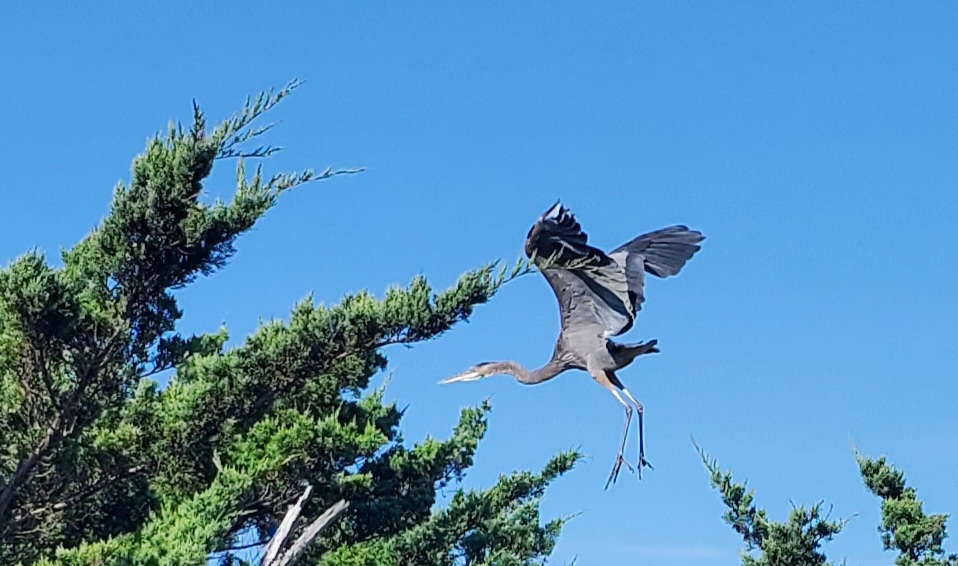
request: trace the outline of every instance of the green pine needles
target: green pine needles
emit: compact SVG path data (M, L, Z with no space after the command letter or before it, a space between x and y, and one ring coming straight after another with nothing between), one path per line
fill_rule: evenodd
M558 454L540 473L509 473L487 490L456 493L447 507L436 507L437 489L456 485L470 465L487 425L488 403L464 411L451 437L408 446L399 441L402 412L369 387L370 378L386 367L382 346L431 340L465 319L507 281L527 271L523 264L510 269L489 265L463 275L451 288L437 293L419 276L408 287L390 289L382 299L360 292L329 308L306 300L295 306L287 322L267 322L239 346L226 349L227 331L184 337L175 330L182 313L173 292L226 266L235 251L233 242L275 205L282 192L303 184L358 171L349 169L265 176L260 166L249 176L242 160L268 157L278 148L252 145L270 126L253 125L297 85L249 99L238 114L211 129L197 106L189 129L177 126L149 142L145 153L134 159L131 182L115 187L110 212L94 231L63 255L63 267L53 268L38 251L25 254L0 271L0 564L202 564L211 556L220 564L246 564L252 554L234 547L264 545L306 482L313 488L290 540L337 500L350 504L305 551L303 563L333 565L539 564L551 552L563 520L541 521L538 504L549 483L576 465L578 453ZM231 202L202 203L199 194L215 163L226 158L238 159L236 189ZM150 378L161 371L171 375L163 388Z

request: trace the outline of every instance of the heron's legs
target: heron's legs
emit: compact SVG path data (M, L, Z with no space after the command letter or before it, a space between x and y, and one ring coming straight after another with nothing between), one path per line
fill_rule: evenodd
M623 455L625 448L633 411L631 407L622 399L618 392L613 389L612 392L624 407L626 415L620 446L614 465L604 489L608 489L609 486L616 481L620 469L623 464L631 471L635 471L633 467L625 460Z
M634 469L624 459L623 455L626 443L632 415L632 408L621 395L616 387L610 379L606 371L590 371L590 373L596 381L610 392L623 407L626 413L626 417L620 447L611 473L605 487L607 489L611 484L615 482L621 467L624 463L630 470Z
M643 405L635 399L627 389L623 388L621 389L626 396L635 406L638 416L639 451L639 456L637 468L637 475L641 480L641 470L643 466L653 469L650 463L645 459L644 450L643 416L644 410Z

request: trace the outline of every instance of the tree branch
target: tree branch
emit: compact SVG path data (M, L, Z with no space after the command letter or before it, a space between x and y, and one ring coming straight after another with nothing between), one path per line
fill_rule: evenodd
M263 557L259 566L293 566L308 546L324 528L348 507L348 502L341 500L337 502L311 523L290 547L287 551L280 555L280 550L288 537L296 521L302 512L305 503L312 491L312 485L307 485L303 493L294 504L290 506L273 538L265 548Z
M261 562L261 566L272 566L279 554L280 549L285 540L288 536L295 522L301 513L306 500L314 489L308 484L304 492L293 505L290 506L273 538L264 550L264 556Z
M146 465L139 465L127 469L120 473L109 475L83 490L79 491L64 498L59 502L52 505L50 509L54 511L60 511L65 509L70 506L80 502L93 495L113 485L119 481L130 477L145 469Z
M121 332L118 328L100 350L77 381L77 386L57 411L47 428L44 436L28 456L20 461L13 475L0 492L0 527L6 526L7 521L3 519L14 497L16 491L28 480L31 473L39 462L53 445L59 441L66 431L72 431L75 418L74 411L81 396L85 391L93 375L99 371L104 360L112 350Z
M291 566L296 563L310 543L318 536L321 531L349 506L349 503L344 500L340 500L328 509L308 526L289 549L285 552L277 564L277 566Z

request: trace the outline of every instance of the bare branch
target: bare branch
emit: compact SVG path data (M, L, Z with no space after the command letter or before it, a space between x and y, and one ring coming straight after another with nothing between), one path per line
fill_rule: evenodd
M350 505L344 500L340 500L328 509L307 527L290 548L285 552L281 558L276 564L276 566L292 566L301 556L310 543L318 536L320 532Z
M344 500L338 501L310 524L289 548L286 552L280 555L280 550L289 536L295 523L301 514L306 501L311 493L312 485L307 485L305 491L294 504L290 506L273 538L264 549L264 554L259 566L292 566L297 561L308 546L326 526L348 507L348 503Z
M304 492L294 504L290 506L279 527L273 538L265 548L261 566L270 566L276 563L275 560L279 555L280 549L302 511L306 500L309 496L312 490L312 486L308 484Z

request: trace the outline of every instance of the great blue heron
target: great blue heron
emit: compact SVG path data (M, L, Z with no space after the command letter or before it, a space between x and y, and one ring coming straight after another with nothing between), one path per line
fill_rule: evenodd
M540 270L554 291L559 303L561 329L551 359L539 369L529 370L514 361L480 363L463 373L441 381L447 383L471 381L498 374L509 374L522 384L539 384L569 369L585 370L615 397L625 410L625 424L618 454L605 488L615 481L622 465L632 469L623 456L633 411L630 401L638 413L639 459L636 469L640 478L642 466L651 467L644 457L643 407L616 376L614 372L627 366L639 355L658 352L656 340L632 344L621 344L608 339L629 331L644 300L644 276L646 272L661 278L677 274L688 260L699 250L703 235L684 226L673 226L639 236L607 254L587 244L587 237L571 212L557 202L536 221L526 237L525 253Z

